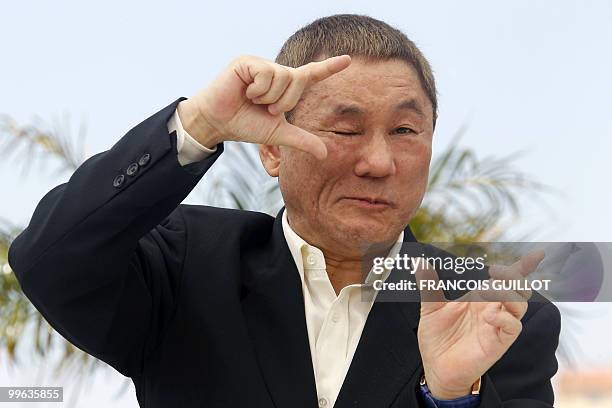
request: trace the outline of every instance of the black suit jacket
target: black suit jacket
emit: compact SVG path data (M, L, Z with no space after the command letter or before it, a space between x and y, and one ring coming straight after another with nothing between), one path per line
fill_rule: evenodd
M140 407L241 407L314 408L318 404L308 340L300 278L282 232L281 219L255 212L180 204L224 150L222 144L211 157L183 167L178 163L175 134L168 134L166 124L182 97L132 129L109 150L89 158L74 172L69 181L52 189L40 201L27 228L14 240L9 251L9 261L27 297L58 332L79 348L100 359L133 380ZM419 318L419 303L374 303L348 373L337 400L336 407L385 407L404 408L420 406L416 392L422 368L416 334ZM555 354L560 326L560 316L554 304L533 302L523 319L524 329L517 341L484 377L481 407L549 407L554 402L550 379L557 370ZM409 228L405 229L405 241L415 241Z

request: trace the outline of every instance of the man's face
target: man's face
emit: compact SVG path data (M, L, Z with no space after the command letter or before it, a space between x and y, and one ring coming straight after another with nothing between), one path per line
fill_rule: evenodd
M298 150L281 147L280 153L279 181L291 224L298 234L312 244L327 248L333 247L342 252L351 252L358 246L369 243L395 240L419 207L426 189L432 148L433 122L432 106L413 67L402 60L375 61L354 58L348 68L308 89L294 110L292 123L321 137L327 147L328 157L322 161Z

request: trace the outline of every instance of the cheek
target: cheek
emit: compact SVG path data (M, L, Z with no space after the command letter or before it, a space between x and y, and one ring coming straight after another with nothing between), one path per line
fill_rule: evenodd
M286 148L282 153L279 175L279 183L285 204L290 208L312 208L316 202L315 198L318 196L322 178L319 172L320 165L318 160L311 155L298 151Z
M398 169L398 181L399 179L404 192L416 194L422 194L427 186L431 156L431 145L425 144L414 146L398 159L397 163Z
M279 175L279 182L285 203L290 202L294 207L311 208L325 206L324 202L333 196L332 189L343 179L343 175L350 171L350 153L351 149L347 148L346 144L328 137L321 137L329 151L326 160L320 161L308 154L292 149L283 149Z

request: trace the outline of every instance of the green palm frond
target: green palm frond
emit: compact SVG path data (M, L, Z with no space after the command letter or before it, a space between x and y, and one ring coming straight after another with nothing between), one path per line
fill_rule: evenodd
M17 280L13 272L8 263L8 247L17 234L17 228L13 227L6 221L2 221L2 225L0 225L0 347L4 348L10 361L14 360L16 356L16 349L19 341L23 336L24 331L29 319L32 308L30 304L22 294Z
M7 156L26 157L30 160L22 162L27 164L22 167L25 174L32 166L32 160L38 159L44 163L49 159L55 160L58 164L58 171L74 171L84 160L85 125L81 124L78 131L78 137L72 138L67 117L62 121L55 120L50 130L45 130L48 126L39 119L35 120L35 124L19 125L16 120L7 115L0 115L0 154Z
M492 157L478 158L475 152L469 149L461 149L456 137L438 159L433 160L431 168L431 175L428 187L427 199L448 202L452 200L457 206L456 210L466 213L473 211L494 211L498 214L508 210L515 214L519 212L517 200L517 191L523 194L527 192L549 190L544 185L532 180L522 172L513 166L513 162L523 153L515 152L503 157Z
M33 342L33 350L38 358L45 359L58 343L61 350L55 370L77 378L83 367L87 367L100 363L96 359L83 352L63 339L48 323L24 295L13 271L8 263L8 249L12 241L23 228L13 225L4 219L0 219L0 347L6 351L9 364L18 364L18 350L23 343L32 344L25 341L26 333ZM80 126L77 139L71 137L66 119L63 123L56 121L50 130L43 130L47 125L35 124L21 126L8 115L0 115L0 155L14 158L16 162L24 163L22 176L26 176L35 161L39 161L42 166L51 161L56 168L56 174L75 171L84 160L84 152L85 126ZM76 369L65 369L68 365ZM74 393L81 391L77 386ZM18 160L25 157L28 160Z
M514 165L515 161L524 153L515 152L502 157L489 157L479 158L473 150L461 147L459 141L468 130L464 125L456 134L445 150L432 161L428 190L421 207L411 224L418 238L430 242L455 241L459 242L500 240L507 236L511 222L504 223L504 218L510 216L515 222L520 216L520 205L517 198L528 196L535 200L541 200L543 193L554 192L551 188L533 180Z
M275 216L282 206L282 198L278 184L275 179L270 178L263 168L260 162L257 145L243 143L225 142L224 160L215 165L211 172L212 186L204 195L204 203L224 207L265 212Z

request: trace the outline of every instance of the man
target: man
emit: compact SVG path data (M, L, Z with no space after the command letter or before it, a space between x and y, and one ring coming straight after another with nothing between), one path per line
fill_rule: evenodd
M550 379L556 371L555 351L559 332L559 311L549 302L525 302L531 293L517 293L507 302L446 302L432 291L432 302L374 302L360 297L372 282L363 279L361 247L375 242L416 242L408 224L420 205L426 188L437 105L433 74L423 55L405 35L381 21L359 15L337 15L318 20L296 32L282 47L275 63L250 55L237 58L206 88L190 99L181 98L129 131L112 149L89 158L67 182L51 190L38 204L29 226L11 245L8 259L26 294L57 331L74 344L133 379L141 407L415 407L419 406L462 407L549 407L554 402ZM275 219L260 213L180 204L222 152L224 140L259 143L262 163L269 174L278 178L286 207ZM536 253L507 268L489 269L492 277L524 276L534 270L542 256ZM392 244L385 249L391 256L397 248ZM418 271L421 280L431 272Z

